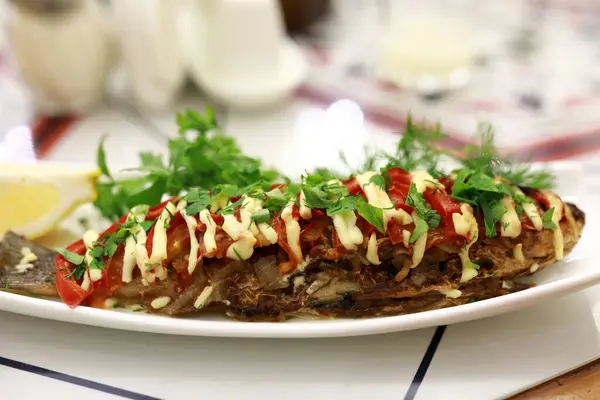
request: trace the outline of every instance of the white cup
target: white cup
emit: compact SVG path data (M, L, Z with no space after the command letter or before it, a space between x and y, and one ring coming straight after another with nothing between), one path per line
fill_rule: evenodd
M201 45L193 51L199 54L192 61L193 74L203 88L210 94L229 106L255 107L278 101L295 87L302 78L305 70L304 60L297 49L285 35L279 3L274 0L198 0L203 21L199 21L197 35L201 36Z

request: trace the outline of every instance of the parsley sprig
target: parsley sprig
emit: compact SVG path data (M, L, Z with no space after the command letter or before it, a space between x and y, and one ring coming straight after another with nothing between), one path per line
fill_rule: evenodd
M169 153L166 163L159 154L145 152L140 154L140 165L130 170L136 170L141 176L128 179L116 179L110 171L107 164L104 140L100 143L97 153L97 162L103 178L96 186L98 196L94 204L104 217L114 220L125 214L134 206L140 204L157 205L165 194L177 195L192 188L210 189L225 184L241 187L245 187L260 181L273 183L281 176L276 170L264 168L260 160L244 154L233 138L225 136L221 131L211 108L207 108L203 114L191 111L187 111L177 114L177 123L179 127L179 136L169 140L168 147Z

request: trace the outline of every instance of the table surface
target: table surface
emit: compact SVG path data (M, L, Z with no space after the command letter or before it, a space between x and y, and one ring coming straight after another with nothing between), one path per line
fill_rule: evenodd
M367 337L307 340L271 340L182 337L119 331L56 322L0 312L0 385L4 399L38 399L40 391L49 397L99 399L191 399L216 397L224 399L293 399L342 397L350 400L366 398L445 399L501 399L600 398L600 365L594 361L600 358L600 288L595 287L513 313L457 325ZM243 150L292 175L317 165L336 165L335 150L345 150L355 162L361 157L363 144L373 144L390 149L398 138L405 110L418 110L423 116L449 122L454 139L459 142L472 132L474 118L484 117L499 124L498 139L507 150L533 152L538 159L574 158L587 163L589 175L599 174L600 118L596 112L600 97L592 82L572 81L584 74L563 75L561 85L574 89L558 98L541 93L544 107L515 112L523 93L510 90L523 86L521 80L496 79L488 80L485 69L474 76L471 88L438 102L423 100L377 82L363 52L370 44L361 38L364 30L355 29L356 42L346 40L338 47L325 40L305 42L312 68L308 82L299 89L295 98L273 110L249 113L218 109L219 119L227 133L237 138ZM170 109L151 113L137 110L125 103L109 105L84 118L44 118L34 123L38 153L45 159L94 164L96 146L102 134L110 133L106 143L109 164L116 169L134 166L139 151L165 152L167 138L176 134L175 110L203 108L204 101L194 95L185 97ZM31 113L23 107L27 100L10 75L0 73L0 130L24 121ZM344 14L340 17L354 22L358 9ZM352 9L355 2L335 1ZM600 191L600 179L589 186ZM309 159L298 158L297 154L311 154ZM500 63L510 73L511 63ZM311 145L318 138L320 146Z
M470 400L507 398L565 373L600 357L599 329L600 287L587 290L513 313L467 323L416 331L367 337L306 340L266 340L183 337L129 332L82 326L1 313L0 348L0 385L7 398L32 399L42 390L51 395L60 393L62 398L126 398L193 399L199 395L229 399L281 398L286 399L343 397L349 399L402 397L408 399L456 398ZM96 144L102 135L110 133L106 143L109 163L117 168L132 166L140 150L164 152L167 138L176 134L174 112L183 108L201 109L205 102L191 95L168 111L150 114L121 107L106 107L83 119L45 119L37 124L37 141L45 159L94 164ZM301 173L306 160L294 159L294 154L303 154L301 137L323 134L321 125L335 124L324 107L299 97L275 109L252 114L221 110L219 116L226 132L236 137L243 149L290 174ZM399 137L389 129L366 121L361 129L345 130L341 137L332 132L324 141L329 147L321 152L314 151L309 163L326 164L334 150L339 149L358 155L364 143L375 143L383 147L392 145ZM583 376L581 385L591 385L593 368L561 380L562 386L552 383L544 389L536 389L516 398L552 398L562 393L580 393L563 383ZM347 119L357 118L355 107L342 110Z

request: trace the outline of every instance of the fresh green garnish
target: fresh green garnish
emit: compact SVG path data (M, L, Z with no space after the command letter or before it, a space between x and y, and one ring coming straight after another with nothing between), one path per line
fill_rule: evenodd
M427 223L423 220L419 218L418 217L415 221L415 228L409 239L409 243L413 243L417 241L422 235L428 231L429 227Z
M243 259L235 247L234 245L232 248L234 252L238 259L238 260L242 261Z
M375 174L377 175L373 175L369 181L370 182L378 186L383 190L387 190L387 185L386 180L383 175ZM388 176L389 178L389 173Z
M497 176L503 178L514 185L539 189L551 189L554 182L554 176L547 171L532 171L530 165L526 163L514 163L509 159L500 157L494 145L494 135L490 126L481 135L480 145L470 145L463 149L465 156L457 158L463 166L468 169L481 171L484 174L492 177Z
M211 197L208 191L199 189L193 189L187 193L184 199L187 203L186 214L190 216L194 216L198 214L203 210L209 208L210 204Z
M318 208L326 210L327 214L331 216L345 212L353 211L357 209L357 198L354 196L350 196L346 187L338 182L325 182L319 179L320 177L316 178L311 175L304 177L305 182L300 186L305 196L306 205L311 208Z
M406 125L402 137L397 146L396 154L386 156L388 161L385 170L394 167L398 167L408 171L419 169L424 169L430 172L434 177L438 176L437 169L437 163L441 154L445 154L438 147L444 136L438 123L432 128L425 125L418 125L413 123L412 116L408 115ZM380 153L377 157L383 157Z
M180 135L168 142L169 155L166 164L160 155L149 153L140 153L140 166L134 169L142 176L128 179L115 179L108 168L103 140L100 144L97 153L98 166L104 178L96 186L98 197L94 204L104 217L114 220L119 218L137 204L158 205L163 195L177 195L181 192L193 188L210 189L224 184L239 187L245 187L259 181L273 183L280 175L277 171L264 168L260 160L243 154L235 140L226 136L220 131L212 109L207 108L204 114L188 111L177 114ZM189 211L196 211L197 206Z
M559 229L558 228L556 224L552 219L555 211L554 207L552 207L544 213L542 217L543 227L546 229L552 229L554 230Z
M341 198L333 203L327 207L327 215L331 216L342 213L347 212L353 211L357 209L357 197L353 196L348 196L350 197L345 197Z
M283 209L287 204L289 200L284 194L271 193L265 193L266 199L263 203L263 207L271 212L275 212Z
M218 216L219 215L230 215L235 213L238 209L238 207L242 207L243 205L244 198L242 197L236 201L217 211Z
M213 110L208 107L203 114L189 111L177 114L180 135L169 141L169 153L167 158L151 153L141 153L139 167L135 168L141 175L134 178L117 180L109 169L103 138L97 150L97 162L104 179L96 185L98 196L95 205L106 218L117 219L138 204L157 205L165 195L180 195L182 191L189 190L183 198L187 203L186 214L194 216L218 203L220 207L227 199L240 198L215 212L221 215L234 214L243 204L243 195L261 200L263 209L252 214L251 221L260 223L268 221L291 202L299 206L297 198L302 189L308 207L325 210L328 216L355 211L380 231L384 231L384 210L371 205L360 195L352 196L340 181L342 174L328 169L320 168L303 176L300 185L285 178L285 186L278 190L269 190L281 176L277 171L264 168L259 160L243 154L233 138L225 136L219 128ZM495 236L497 225L506 211L501 200L508 196L513 198L518 212L522 212L522 204L532 202L528 197L513 193L510 184L541 189L550 189L554 180L551 173L532 171L528 164L512 164L508 158L501 157L493 145L493 132L489 129L482 133L480 143L457 149L441 149L445 136L438 125L430 126L415 123L409 114L404 132L393 153L371 150L362 169L354 170L342 154L342 160L351 171L374 170L383 165L382 172L371 177L370 182L386 191L392 184L388 169L396 167L409 171L424 169L436 179L443 176L438 167L439 158L448 157L462 166L454 171L456 178L450 195L459 202L465 202L482 213L487 236ZM411 243L430 228L437 228L441 222L441 216L429 206L412 183L405 203L413 208L419 217L416 221ZM93 248L94 265L102 265L103 258L113 254L134 227L125 225L113 235L109 235ZM153 225L149 220L138 224L147 231ZM556 226L545 213L544 226ZM444 190L438 186L435 191Z
M370 204L362 197L357 197L356 204L356 208L359 215L361 216L381 233L385 233L384 220L383 209L374 206Z
M428 227L434 228L438 227L441 221L441 216L429 207L423 196L417 189L415 183L411 183L408 194L405 201L407 205L412 206L421 219L425 222Z
M269 222L271 218L269 210L265 209L262 209L255 212L251 215L251 222L262 223L267 223Z
M57 249L57 252L63 256L66 260L75 265L78 265L83 263L84 259L84 255L80 255L76 253L67 250L63 248L59 248L61 249Z

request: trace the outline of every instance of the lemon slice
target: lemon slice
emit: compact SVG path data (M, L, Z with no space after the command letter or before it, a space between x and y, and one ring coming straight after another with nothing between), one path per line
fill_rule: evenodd
M81 204L96 200L95 183L100 174L100 170L52 163L39 162L30 164L0 164L0 238L8 229L20 234L31 240L39 237L52 230Z

